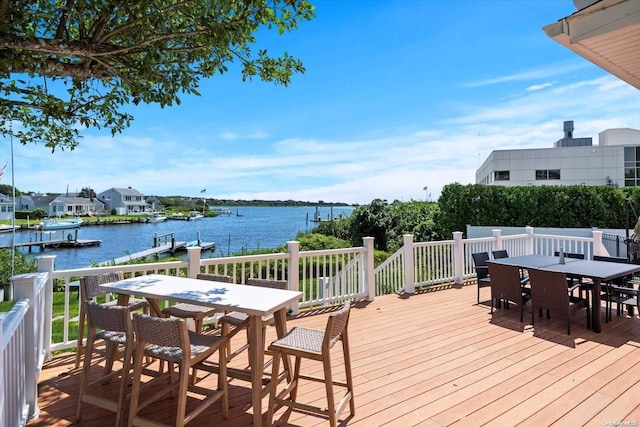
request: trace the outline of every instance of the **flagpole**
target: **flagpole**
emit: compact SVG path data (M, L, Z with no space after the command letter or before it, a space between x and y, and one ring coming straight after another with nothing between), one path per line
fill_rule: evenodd
M13 140L12 121L10 121L10 151L11 173L12 197L13 201L11 227L12 225L11 260L11 278L14 274L15 268L15 240L16 236L15 223L16 194L15 185L14 162L14 147ZM9 301L13 299L13 286L10 281L9 286L9 297L8 299L5 291L5 300Z

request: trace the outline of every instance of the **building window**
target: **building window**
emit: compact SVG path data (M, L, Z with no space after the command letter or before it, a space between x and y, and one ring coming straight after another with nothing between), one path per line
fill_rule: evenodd
M553 170L536 170L536 180L560 180L561 178L560 170L559 169L555 169Z
M508 181L510 178L510 172L508 171L495 171L494 174L494 181Z
M634 186L640 186L640 145L635 147L624 147L624 164L625 186L629 187Z

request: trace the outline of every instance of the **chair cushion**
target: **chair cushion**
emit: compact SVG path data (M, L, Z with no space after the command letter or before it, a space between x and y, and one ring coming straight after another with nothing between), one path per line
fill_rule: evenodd
M235 326L237 326L248 318L248 315L244 313L238 312L231 312L221 317L219 320L220 323L226 323Z
M321 354L321 349L324 336L324 331L315 329L300 327L295 327L283 337L271 343L270 349L276 347L284 350L289 349L302 350L312 353Z
M220 336L199 334L189 330L190 350L192 358L208 350L215 345L222 339ZM174 362L181 362L183 355L180 347L161 346L161 345L150 344L145 349L145 353L150 356L157 358Z
M126 344L126 336L125 332L107 331L103 330L96 333L96 337L103 340L113 343L124 345Z
M184 318L192 318L196 317L201 316L213 315L217 310L210 307L200 305L183 303L179 303L175 305L167 307L163 310L164 313L175 317Z

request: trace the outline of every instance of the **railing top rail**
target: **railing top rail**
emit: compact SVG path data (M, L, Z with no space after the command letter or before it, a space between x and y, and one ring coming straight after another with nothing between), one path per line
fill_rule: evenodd
M8 338L13 336L15 332L21 323L29 308L30 304L28 299L24 298L16 301L10 311L4 315L3 315L1 324L2 326L2 330L3 342L0 342L1 346L0 351L4 351L9 340Z
M554 235L542 234L534 234L534 238L554 239L557 240L570 240L586 242L592 242L594 237L567 236Z
M363 247L353 247L351 248L328 249L324 250L304 251L299 252L300 256L312 256L333 255L338 254L357 253L362 252L366 249Z
M501 239L504 240L515 240L529 237L529 235L527 234L517 234L515 235L505 235L501 236Z
M491 236L490 237L470 238L462 239L462 241L466 243L473 242L493 242L495 239L495 237Z
M421 247L434 246L449 245L454 244L455 240L441 240L437 241L423 242L418 242L414 243L415 248L416 247Z
M238 263L255 261L275 259L283 259L289 256L287 253L278 252L278 253L261 254L251 255L235 256L227 257L213 258L201 259L201 264L206 265L220 263Z
M74 276L79 276L99 274L116 271L131 272L135 272L143 270L166 269L183 268L188 267L188 262L184 261L171 261L167 262L152 263L140 264L123 264L110 266L88 267L77 269L59 270L55 270L51 273L53 278L60 278Z

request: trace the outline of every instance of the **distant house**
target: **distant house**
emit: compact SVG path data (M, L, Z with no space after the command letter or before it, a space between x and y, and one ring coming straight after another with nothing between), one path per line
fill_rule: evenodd
M160 212L164 211L165 206L163 204L156 196L149 196L145 198L145 199L147 206L147 208L154 212Z
M147 204L143 194L136 190L130 187L126 188L112 188L98 194L97 197L105 206L107 210L115 209L116 213L120 215L135 214L142 214L151 210Z
M4 194L0 193L0 220L10 220L13 215L13 200L8 196Z
M48 217L68 216L80 216L93 215L97 210L101 208L101 203L94 199L74 196L54 195L28 195L18 197L16 201L16 209L31 211L38 209L46 210Z

